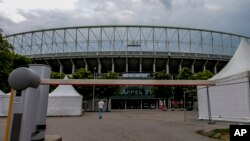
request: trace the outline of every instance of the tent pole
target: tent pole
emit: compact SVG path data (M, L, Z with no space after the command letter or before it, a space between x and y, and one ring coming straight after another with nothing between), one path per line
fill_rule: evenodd
M209 94L209 88L207 85L206 89L207 87L207 100L208 114L208 121L209 119L208 124L214 124L216 123L212 120L211 113L210 99Z

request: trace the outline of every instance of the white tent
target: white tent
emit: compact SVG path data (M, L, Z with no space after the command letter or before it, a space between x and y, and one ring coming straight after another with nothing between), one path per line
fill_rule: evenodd
M69 116L82 115L82 96L74 89L72 85L59 85L54 91L49 94L48 107L47 116ZM66 76L64 79L68 79Z
M237 50L232 58L224 68L220 72L209 80L216 80L216 86L210 87L209 90L211 117L214 120L230 121L243 122L250 122L250 91L249 87L250 85L249 81L250 75L250 45L245 40L241 40L241 42ZM198 87L198 101L199 115L199 119L208 119L208 109L207 94L207 90L203 87Z
M9 100L10 95L8 94L6 94L0 90L0 116L7 116L8 112Z

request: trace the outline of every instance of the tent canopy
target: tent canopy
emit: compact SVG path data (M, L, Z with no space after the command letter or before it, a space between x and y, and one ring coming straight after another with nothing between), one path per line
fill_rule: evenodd
M47 115L50 116L72 116L81 115L82 113L82 96L74 89L72 85L59 85L53 92L49 94L48 107ZM66 75L64 79L68 79Z
M246 41L248 40L242 39L239 45L237 50L234 55L225 67L217 74L208 80L216 80L231 76L237 74L244 73L242 72L250 71L250 54L249 56L250 50L250 44Z
M6 95L1 89L0 91L0 95Z
M74 88L72 85L59 85L54 91L49 94L49 96L80 96L82 97ZM68 78L66 75L64 79L67 80Z

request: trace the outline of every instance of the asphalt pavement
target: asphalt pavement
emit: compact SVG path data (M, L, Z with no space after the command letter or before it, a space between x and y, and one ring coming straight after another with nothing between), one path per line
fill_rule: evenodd
M114 110L111 112L104 113L103 119L99 120L97 113L93 112L86 112L83 116L73 117L47 117L47 127L46 134L53 135L61 135L64 141L131 141L216 141L216 140L206 137L200 135L195 132L198 130L211 130L217 128L229 128L230 123L226 122L216 122L216 124L210 124L206 121L197 120L197 112L191 111L187 111L186 117L186 121L184 121L184 116L183 111L170 111L148 110ZM0 141L2 141L4 137L4 133L6 121L6 118L2 117L0 119Z

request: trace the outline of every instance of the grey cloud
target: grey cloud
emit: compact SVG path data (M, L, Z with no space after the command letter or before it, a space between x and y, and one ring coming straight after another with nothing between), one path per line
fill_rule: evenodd
M12 22L11 20L0 15L0 25L7 33L15 33L24 31L37 30L47 28L61 27L74 26L95 25L129 24L150 25L179 26L185 27L209 29L246 35L250 37L250 31L249 27L250 19L250 0L241 0L241 4L236 0L213 0L209 1L205 0L181 0L176 4L176 0L151 0L143 1L123 0L119 1L115 0L80 0L75 3L75 9L71 10L45 10L37 9L29 11L18 11L26 20L19 23Z

